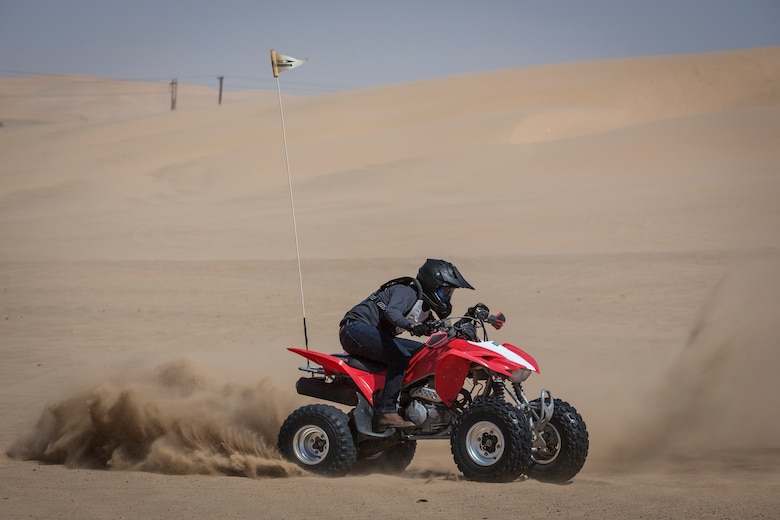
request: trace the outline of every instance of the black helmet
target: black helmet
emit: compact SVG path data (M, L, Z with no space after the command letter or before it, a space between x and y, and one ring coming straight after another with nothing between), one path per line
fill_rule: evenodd
M465 279L454 265L447 261L435 259L428 259L419 269L417 277L422 287L424 303L434 311L441 320L449 316L452 310L449 295L439 290L443 288L463 288L474 289Z

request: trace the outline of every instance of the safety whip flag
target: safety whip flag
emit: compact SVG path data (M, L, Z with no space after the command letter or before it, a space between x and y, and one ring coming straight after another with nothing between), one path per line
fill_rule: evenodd
M306 315L301 260L293 195L292 180L290 169L290 165L283 111L281 91L278 73L295 68L305 63L307 59L300 60L286 55L277 54L275 50L271 48L270 53L273 75L276 80L280 112L280 118L284 145L284 149L290 195L290 203L295 241L296 255L298 268L301 302L303 318L303 330L306 349L308 350L308 337L306 321Z
M307 61L308 58L300 59L276 53L275 49L271 49L270 51L273 74L275 78L278 78L280 72L281 72L295 68L303 64Z

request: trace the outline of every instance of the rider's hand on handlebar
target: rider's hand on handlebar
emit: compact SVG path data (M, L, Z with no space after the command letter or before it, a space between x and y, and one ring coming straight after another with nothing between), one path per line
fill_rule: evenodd
M417 323L412 325L409 329L410 333L415 336L425 336L429 335L429 327L422 323Z

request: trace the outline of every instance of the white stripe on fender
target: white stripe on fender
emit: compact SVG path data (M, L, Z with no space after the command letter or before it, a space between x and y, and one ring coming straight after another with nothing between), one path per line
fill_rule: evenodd
M499 344L492 341L478 342L468 341L470 343L495 353L515 363L523 366L535 373L536 371L532 364L516 353Z

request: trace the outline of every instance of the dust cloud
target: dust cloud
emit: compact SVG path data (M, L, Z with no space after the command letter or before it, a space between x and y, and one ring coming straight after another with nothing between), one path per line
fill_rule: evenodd
M770 257L733 268L721 281L702 307L687 343L660 385L637 410L637 414L615 453L616 461L661 460L683 462L710 460L725 465L777 460L780 453L780 377L780 257Z
M302 471L281 458L275 447L282 411L287 404L267 379L253 386L218 383L191 360L183 359L164 364L153 371L125 384L107 382L77 393L50 405L43 411L32 431L18 438L6 452L11 457L66 465L70 467L145 471L169 474L219 474L252 477L284 477L301 475Z
M669 367L663 360L649 370L668 369L643 397L636 397L634 408L616 419L611 450L603 462L627 469L641 463L707 464L736 465L780 461L780 377L780 257L772 256L731 269L704 302L685 345ZM217 474L256 477L281 477L305 475L300 468L282 459L276 448L277 432L288 411L294 408L293 397L280 393L267 379L252 385L218 382L191 360L173 361L126 383L109 381L72 395L45 408L31 431L17 439L7 451L11 457L66 465L70 467L149 471L170 474ZM441 466L449 450L442 447L435 462L423 456L422 467Z

